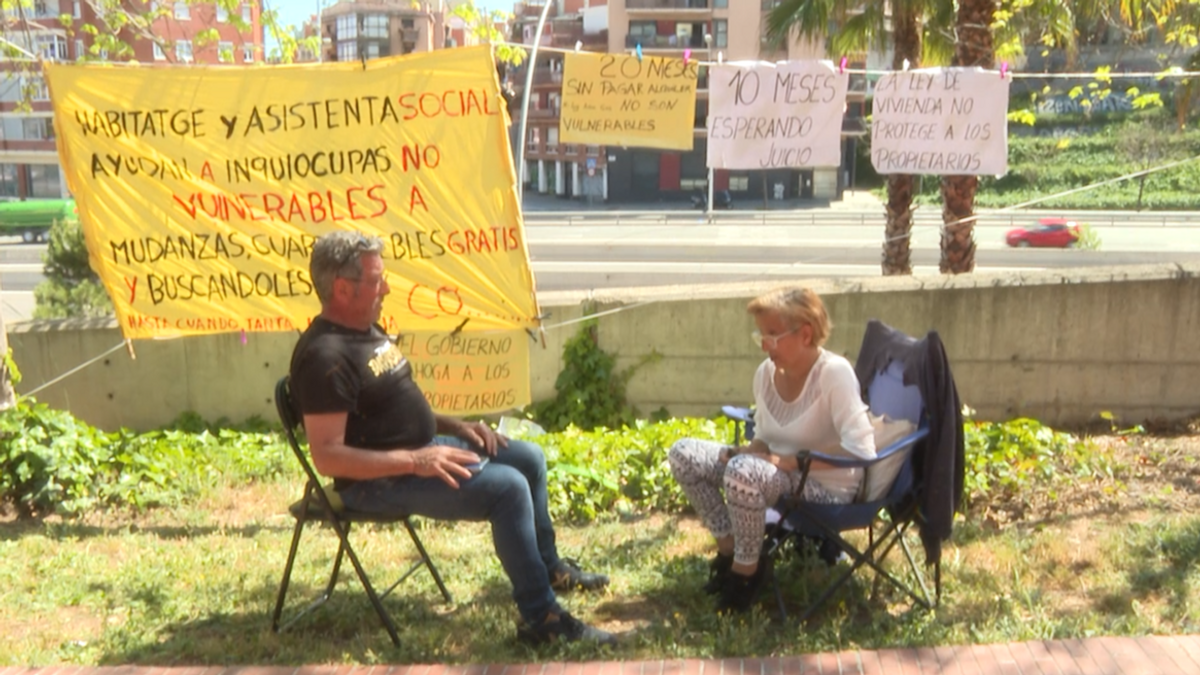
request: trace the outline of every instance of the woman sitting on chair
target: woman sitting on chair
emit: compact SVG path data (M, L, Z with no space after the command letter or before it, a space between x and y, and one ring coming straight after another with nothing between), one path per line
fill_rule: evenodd
M816 293L806 288L781 288L756 298L747 307L757 326L752 338L768 356L757 369L753 382L755 405L755 438L748 444L737 448L706 440L684 439L675 443L668 454L673 475L717 542L717 551L705 591L718 594L717 611L746 611L752 606L768 572L766 561L761 560L766 510L784 496L794 494L802 482L797 455L800 450L867 459L876 457L873 430L853 366L843 357L822 349L831 327L824 305ZM813 460L801 499L819 503L852 502L862 478L861 470L838 468Z

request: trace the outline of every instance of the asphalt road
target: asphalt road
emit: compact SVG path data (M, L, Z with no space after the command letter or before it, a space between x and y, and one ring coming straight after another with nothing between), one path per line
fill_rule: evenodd
M821 211L719 212L710 224L700 211L631 212L526 213L526 233L538 290L547 291L834 276L869 276L879 274L883 230L878 212ZM1100 250L1054 249L1014 249L1004 245L1004 233L1015 224L1034 222L1039 213L983 215L976 229L978 271L1022 270L1167 262L1200 261L1200 214L1080 214L1081 221L1090 223L1101 240ZM26 244L9 237L0 238L0 305L7 319L23 318L22 306L32 307L31 291L42 279L42 258L46 244ZM918 215L911 237L915 274L938 274L940 227L936 214Z

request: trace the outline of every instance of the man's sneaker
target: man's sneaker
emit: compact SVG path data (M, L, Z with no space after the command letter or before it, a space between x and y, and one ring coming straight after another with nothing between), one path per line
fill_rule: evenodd
M534 626L523 622L518 625L517 639L527 644L536 645L550 643L561 639L569 642L584 641L593 642L604 645L615 645L617 640L615 635L585 624L563 610L557 613L551 612L541 624Z
M589 591L600 590L609 585L609 577L602 574L584 572L580 570L576 561L569 559L562 559L556 568L550 572L550 583L553 590L562 592L580 589Z

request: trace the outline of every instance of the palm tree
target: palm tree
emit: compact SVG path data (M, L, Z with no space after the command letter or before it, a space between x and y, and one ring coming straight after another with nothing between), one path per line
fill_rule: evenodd
M974 204L978 181L978 176L942 176L941 187L943 206L943 228L941 238L941 258L939 268L942 273L960 274L973 271L975 264L974 217ZM959 0L956 23L954 66L994 68L995 54L992 29L996 10L996 0Z
M921 62L923 44L921 28L922 18L937 0L892 0L890 22L883 2L863 2L859 0L785 0L768 14L766 36L775 43L784 43L793 32L801 37L812 39L825 37L830 23L837 20L839 28L828 37L829 52L840 54L860 52L873 48L886 48L889 34L893 37L893 70L919 66ZM888 176L888 199L886 209L885 239L881 266L884 275L899 275L912 274L910 242L915 178L911 175L892 174Z

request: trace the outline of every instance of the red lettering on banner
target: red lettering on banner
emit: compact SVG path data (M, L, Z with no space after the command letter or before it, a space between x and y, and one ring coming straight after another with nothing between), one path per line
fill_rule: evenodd
M211 162L205 161L201 169L200 176L201 178L209 181L210 182L214 182L214 178L210 163Z
M410 290L408 297L408 307L411 313L417 316L427 319L432 319L437 316L434 314L423 314L414 307L413 298L417 290L422 285L418 284L414 284Z
M136 276L131 278L129 277L124 277L124 281L126 284L130 291L130 303L134 302L136 295L136 288L138 279Z
M410 200L409 211L411 216L417 202L427 213L429 210L418 187L414 186L410 192Z
M456 315L462 310L464 303L459 293L457 288L444 286L438 289L437 296L437 302L440 309L444 312L451 315ZM448 292L452 295L453 299L457 301L457 307L452 311L447 309L443 304L443 292Z

